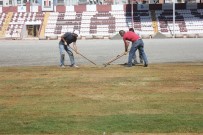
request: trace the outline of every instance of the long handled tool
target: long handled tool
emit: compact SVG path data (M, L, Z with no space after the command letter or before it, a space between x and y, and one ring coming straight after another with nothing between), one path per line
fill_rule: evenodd
M96 65L96 63L95 63L80 53L75 51L71 46L70 48L76 52L78 54L93 64Z
M111 63L115 61L125 55L126 55L126 52L124 52L120 54L110 60L106 63L104 65L105 67Z

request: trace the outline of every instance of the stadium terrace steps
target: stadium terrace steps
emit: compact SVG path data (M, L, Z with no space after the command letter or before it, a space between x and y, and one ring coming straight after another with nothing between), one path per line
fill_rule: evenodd
M50 13L48 12L46 12L44 16L44 20L42 25L41 28L40 34L39 38L41 39L45 38L45 30L47 26L49 15L50 17Z
M5 35L6 31L9 26L9 24L12 18L13 13L11 12L10 12L6 15L5 22L4 20L3 25L1 29L3 29L0 31L0 35L1 39L3 37L5 37Z
M155 11L151 11L152 20L152 24L154 31L154 33L158 33L158 24L157 23Z
M0 31L2 31L3 23L4 23L6 18L6 14L4 13L0 13Z

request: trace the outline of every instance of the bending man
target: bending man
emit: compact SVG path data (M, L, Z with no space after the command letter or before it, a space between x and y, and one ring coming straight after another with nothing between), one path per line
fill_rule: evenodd
M129 45L127 41L131 41L132 43L132 45L129 53L128 62L128 67L132 67L132 59L134 58L136 50L139 49L139 51L144 61L144 67L147 67L148 65L148 61L146 55L144 51L144 44L141 38L135 33L131 31L125 32L124 30L120 30L119 33L121 37L123 37L124 44L125 46L125 51L127 55L128 47Z
M68 32L61 36L61 39L59 43L60 57L60 65L61 67L65 67L64 63L65 57L65 50L68 54L70 59L71 65L69 66L74 67L78 67L75 63L73 52L72 53L70 46L69 46L72 42L73 44L73 48L76 52L77 54L77 48L76 43L79 32L79 31L76 30L72 33Z
M137 57L136 57L136 52L135 52L135 55L133 59L134 60L134 65L138 64ZM140 59L140 63L143 63L143 60L140 51L138 51L139 52L139 59ZM135 32L133 28L130 28L129 31ZM141 37L140 34L136 32L137 35L139 35L139 37ZM139 49L138 49L139 50Z

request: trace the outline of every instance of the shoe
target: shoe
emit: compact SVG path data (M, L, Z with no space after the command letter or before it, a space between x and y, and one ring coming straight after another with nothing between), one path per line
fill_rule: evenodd
M148 67L148 64L144 64L144 67Z
M78 66L74 64L75 65L71 65L70 67L79 68L79 66Z
M133 62L134 65L138 64L140 64L136 61Z
M128 64L126 65L124 66L126 67L131 67L133 66Z
M140 63L143 64L143 60L140 60Z
M64 65L60 65L61 68L65 68L65 66Z

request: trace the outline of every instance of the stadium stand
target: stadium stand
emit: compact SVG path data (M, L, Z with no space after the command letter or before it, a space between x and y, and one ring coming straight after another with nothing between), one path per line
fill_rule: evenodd
M24 31L26 31L25 26L26 25L41 25L44 19L44 14L43 12L39 12L35 13L37 12L32 13L34 12L27 13L17 12L13 14L12 15L12 16L6 31L5 37L8 38L22 38L23 29L24 27Z
M134 13L134 25L135 31L137 26L136 23L138 23L138 31L140 31L139 34L144 38L151 38L149 37L154 35L154 31L152 21L151 12L146 10L142 10L144 11L141 11Z
M0 13L0 30L2 30L3 23L6 17L6 14L4 13Z
M60 12L62 13L56 12L51 12L49 17L48 20L45 31L45 36L48 37L58 36L58 37L65 33L65 32L70 31L76 30L80 30L81 20L82 15L81 13L71 12Z
M54 12L42 12L40 8L38 8L38 11L32 12L4 12L0 13L0 37L20 39L28 37L31 35L36 37L48 39L52 37L58 38L67 31L71 32L74 30L80 30L80 38L111 38L118 33L120 29L127 30L132 27L144 38L152 38L158 33L167 37L173 37L173 11L170 4L168 5L144 4L146 5L134 4L133 16L131 12L131 5L126 5L87 5L65 6L56 7ZM177 4L177 8L175 11L175 25L174 29L176 38L181 38L185 37L192 38L203 37L203 8L202 4L198 4L194 7L190 7L189 4ZM34 33L36 34L30 34L29 32ZM31 31L28 29L32 29Z
M184 9L186 10L176 10L175 15L176 15L175 20L175 29L176 37L181 38L185 37L183 36L190 37L195 37L199 34L203 33L203 28L201 24L203 24L203 15L202 9L198 10L190 10ZM158 10L154 12L156 12L156 16L158 19L158 29L161 33L169 36L173 34L173 11L171 10Z
M107 36L111 34L114 34L115 32L115 17L112 16L111 13L107 12L99 12L97 13L91 17L90 22L90 34L94 36L100 37Z

